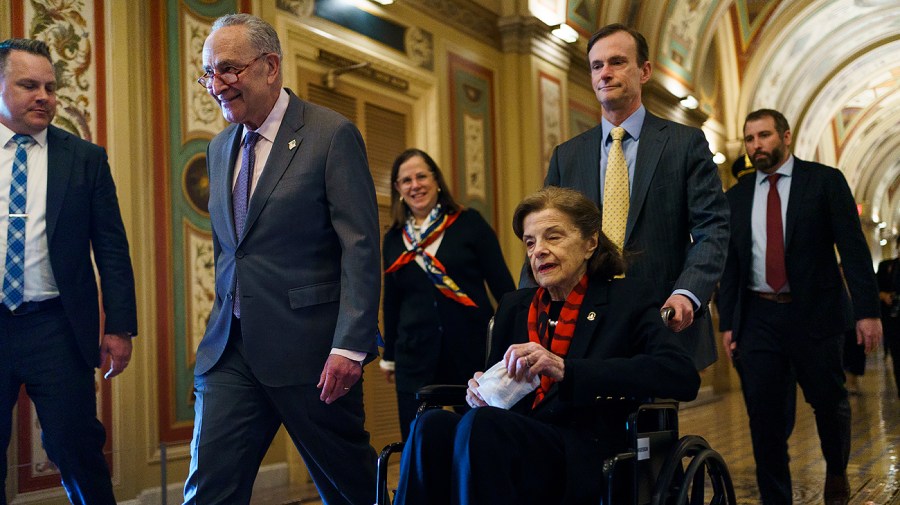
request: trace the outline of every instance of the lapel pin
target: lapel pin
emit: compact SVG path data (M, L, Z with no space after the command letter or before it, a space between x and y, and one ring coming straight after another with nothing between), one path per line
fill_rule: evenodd
M595 320L596 316L596 313L592 311L587 315L587 319L590 321L591 321Z
M288 146L289 150L293 150L297 145L297 141L295 140L291 140L288 144Z

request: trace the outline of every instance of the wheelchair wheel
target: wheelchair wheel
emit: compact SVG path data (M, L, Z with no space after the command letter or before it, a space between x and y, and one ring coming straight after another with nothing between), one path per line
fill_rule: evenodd
M736 505L736 501L732 481L726 465L720 454L710 448L706 440L698 436L687 436L681 438L662 468L656 482L651 503L655 505ZM707 490L711 491L710 498L706 499ZM685 467L685 458L689 460Z

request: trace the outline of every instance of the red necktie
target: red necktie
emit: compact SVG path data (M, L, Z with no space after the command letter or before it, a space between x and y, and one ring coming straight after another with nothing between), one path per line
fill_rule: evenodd
M772 174L767 177L769 184L769 190L767 200L767 211L766 226L767 236L766 259L766 282L777 294L783 288L787 281L785 262L784 239L781 208L781 200L777 188L777 182L782 174Z

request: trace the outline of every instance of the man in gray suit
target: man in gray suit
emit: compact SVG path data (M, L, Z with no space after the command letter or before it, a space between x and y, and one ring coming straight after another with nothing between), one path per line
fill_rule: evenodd
M558 146L552 156L545 184L578 189L602 208L607 164L612 143L611 129L621 126L625 131L622 147L628 172L629 201L624 236L624 253L628 262L626 277L653 286L661 307L671 307L675 312L667 322L693 357L698 370L704 368L716 360L715 340L707 304L723 270L729 236L728 225L728 208L716 166L712 161L708 144L701 130L662 119L646 111L641 100L642 85L651 78L648 44L640 33L621 24L613 24L602 28L590 38L588 48L591 83L602 108L602 120L600 125Z
M282 86L280 41L271 25L252 15L236 14L217 19L203 48L204 75L199 79L220 106L225 118L233 124L213 139L208 147L209 205L216 265L216 297L206 333L198 349L195 370L195 424L190 472L185 485L185 504L248 504L257 470L279 426L283 424L300 452L326 505L374 503L375 455L364 427L362 364L375 357L380 278L380 263L376 199L362 138L354 124L333 111L302 101Z

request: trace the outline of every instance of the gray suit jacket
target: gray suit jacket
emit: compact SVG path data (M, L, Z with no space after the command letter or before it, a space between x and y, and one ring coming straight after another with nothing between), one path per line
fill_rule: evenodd
M701 130L659 118L647 112L642 128L635 167L625 239L625 250L628 263L627 277L650 284L661 305L675 289L686 289L698 297L703 306L695 315L695 322L689 329L680 333L682 343L692 356L699 370L716 361L715 338L706 306L723 271L729 237L729 211L716 165L712 162L709 147ZM545 184L573 188L580 191L602 208L600 192L601 125L594 128L558 146L552 156Z
M289 91L290 101L267 162L251 198L243 237L235 237L232 202L233 171L241 141L242 125L232 124L210 142L207 160L210 184L209 209L213 235L216 270L216 297L205 335L197 352L195 375L205 374L222 357L230 332L236 278L241 282L241 327L245 358L259 380L269 386L316 384L332 347L368 353L371 360L375 355L380 282L379 230L374 187L361 134L351 122L334 111L300 100Z

